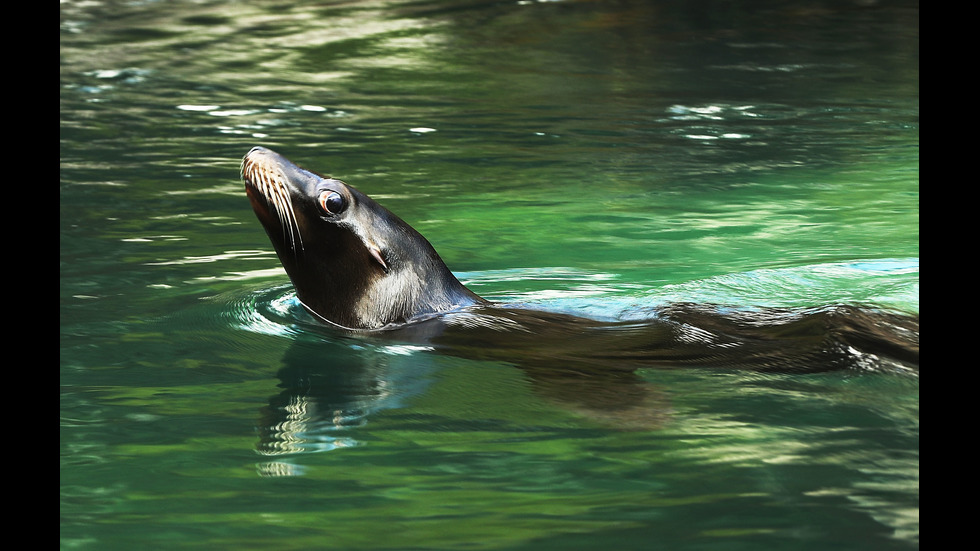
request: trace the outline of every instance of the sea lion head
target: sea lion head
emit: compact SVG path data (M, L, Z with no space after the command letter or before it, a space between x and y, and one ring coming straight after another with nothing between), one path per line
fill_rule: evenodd
M426 239L409 225L365 194L341 181L303 169L277 153L262 147L254 147L243 158L241 172L247 194L296 290L298 299L310 311L325 321L350 329L379 329L393 327L483 301L458 281Z

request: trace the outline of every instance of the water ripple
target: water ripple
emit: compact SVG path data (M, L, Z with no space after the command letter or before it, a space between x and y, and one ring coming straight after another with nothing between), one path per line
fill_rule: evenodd
M305 334L312 327L316 327L316 322L305 310L297 298L291 284L282 284L275 286L251 291L246 294L234 297L229 305L228 314L237 328L250 332L274 336L293 337Z

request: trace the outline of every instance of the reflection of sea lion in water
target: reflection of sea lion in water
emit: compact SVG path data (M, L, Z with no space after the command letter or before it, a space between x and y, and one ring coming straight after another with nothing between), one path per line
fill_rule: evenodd
M256 146L242 160L242 175L252 206L266 230L302 304L320 319L349 330L383 330L393 338L418 339L456 355L516 362L538 372L578 365L619 371L654 365L693 365L735 367L779 371L821 371L844 368L918 370L918 317L847 306L802 310L765 309L723 314L709 305L674 305L661 309L653 319L642 322L602 322L555 313L495 307L463 286L445 265L428 241L409 225L364 194L338 180L324 177L299 167L273 151Z

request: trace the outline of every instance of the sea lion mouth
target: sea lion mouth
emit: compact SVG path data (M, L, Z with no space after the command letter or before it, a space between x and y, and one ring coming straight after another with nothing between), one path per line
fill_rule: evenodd
M271 211L275 212L278 223L283 233L283 239L295 253L304 249L300 229L292 202L288 181L283 169L282 158L272 151L261 147L254 147L244 157L241 164L241 174L247 193L258 216L266 223L273 222Z

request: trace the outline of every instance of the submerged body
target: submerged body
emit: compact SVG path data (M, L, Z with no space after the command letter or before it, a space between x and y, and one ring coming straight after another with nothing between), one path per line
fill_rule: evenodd
M644 366L715 366L769 371L806 372L842 369L918 371L918 317L847 305L810 309L748 309L735 312L710 305L677 304L662 308L645 321L603 322L569 315L493 305L460 284L424 236L368 196L341 181L306 170L271 150L256 146L242 160L242 175L248 196L305 308L323 321L346 330L426 344L450 354L508 361L538 372L573 369L629 372Z

